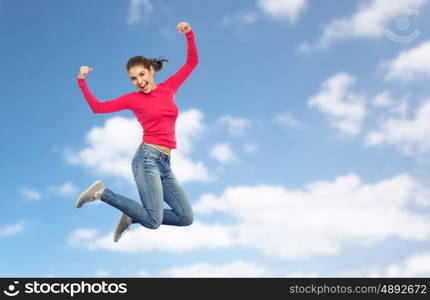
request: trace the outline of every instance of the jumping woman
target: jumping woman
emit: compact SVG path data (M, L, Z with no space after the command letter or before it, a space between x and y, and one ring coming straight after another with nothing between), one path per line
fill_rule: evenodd
M134 178L142 204L118 194L109 189L99 179L95 182L79 196L76 205L79 209L84 204L98 199L122 211L119 222L114 232L114 242L118 241L125 231L130 228L132 223L138 223L145 227L152 229L158 228L161 224L177 226L187 226L193 222L193 215L191 206L183 189L179 184L170 167L171 150L176 148L175 125L178 114L178 109L175 103L174 98L178 89L191 73L198 63L198 55L191 26L187 23L182 22L177 25L178 31L186 36L187 42L187 56L186 63L172 76L163 82L156 84L154 80L154 74L162 69L165 59L149 59L142 56L134 56L129 59L126 68L131 81L138 91L129 93L111 101L99 102L88 89L85 78L93 69L87 66L81 66L78 76L78 84L87 102L94 113L111 113L127 109L132 111L143 129L143 139L134 155L131 165ZM171 209L164 209L163 200L169 205Z

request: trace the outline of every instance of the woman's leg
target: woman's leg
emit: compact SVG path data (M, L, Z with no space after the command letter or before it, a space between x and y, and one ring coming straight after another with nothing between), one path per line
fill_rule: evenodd
M145 145L139 147L132 161L132 168L134 177L142 204L115 193L107 189L102 193L101 200L117 208L127 215L132 218L132 223L139 223L148 228L154 229L158 228L161 224L179 226L186 226L192 224L193 220L193 214L191 206L185 193L172 171L170 167L170 157L155 149ZM163 199L172 209L163 209Z
M170 159L169 159L163 171L163 175L161 179L164 197L164 201L173 209L164 209L163 225L185 226L191 225L193 221L193 215L192 208L183 188L180 185L178 181L173 173L170 168Z
M159 167L156 159L141 146L136 153L132 162L132 168L134 177L142 204L130 199L115 193L106 188L101 197L101 200L117 208L133 219L133 223L139 223L147 228L156 229L161 225L163 218L163 190L160 175Z

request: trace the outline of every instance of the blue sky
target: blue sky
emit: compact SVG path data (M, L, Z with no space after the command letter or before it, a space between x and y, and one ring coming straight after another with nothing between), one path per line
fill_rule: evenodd
M273 0L199 2L194 0L53 1L0 0L0 58L1 64L0 117L0 206L2 217L0 224L0 276L110 277L233 276L271 277L430 276L430 95L428 91L430 63L429 4L426 0L371 0L349 1ZM131 159L141 139L141 130L129 111L100 115L93 114L81 94L76 81L79 65L89 65L95 69L88 77L89 88L103 102L134 90L125 73L125 64L130 56L164 57L170 60L155 78L159 83L175 72L185 62L186 42L175 26L182 21L190 23L195 34L199 55L199 65L175 96L180 113L176 127L178 147L172 154L172 167L191 200L195 214L194 225L183 228L163 226L154 231L136 225L117 243L112 243L112 232L119 218L119 211L103 203L92 203L80 209L75 208L76 197L90 184L100 178L110 189L139 201L131 174Z

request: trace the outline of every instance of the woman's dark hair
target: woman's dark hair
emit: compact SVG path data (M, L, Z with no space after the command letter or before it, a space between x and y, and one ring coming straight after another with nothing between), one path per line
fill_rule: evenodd
M143 65L146 69L150 70L151 65L156 73L157 72L161 70L164 62L168 62L168 60L163 58L153 59L149 59L145 57L141 56L134 56L129 59L126 66L127 72L131 68L137 65Z

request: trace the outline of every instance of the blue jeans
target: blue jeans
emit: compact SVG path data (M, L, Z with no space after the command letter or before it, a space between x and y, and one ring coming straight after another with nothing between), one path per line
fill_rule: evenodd
M141 144L138 148L132 160L132 170L142 204L130 199L115 193L107 188L102 193L101 200L120 210L133 219L133 223L139 223L147 228L154 229L158 228L161 224L179 226L185 226L190 225L193 221L193 215L191 206L183 189L178 182L170 167L170 156L146 144ZM163 199L172 209L164 209Z

